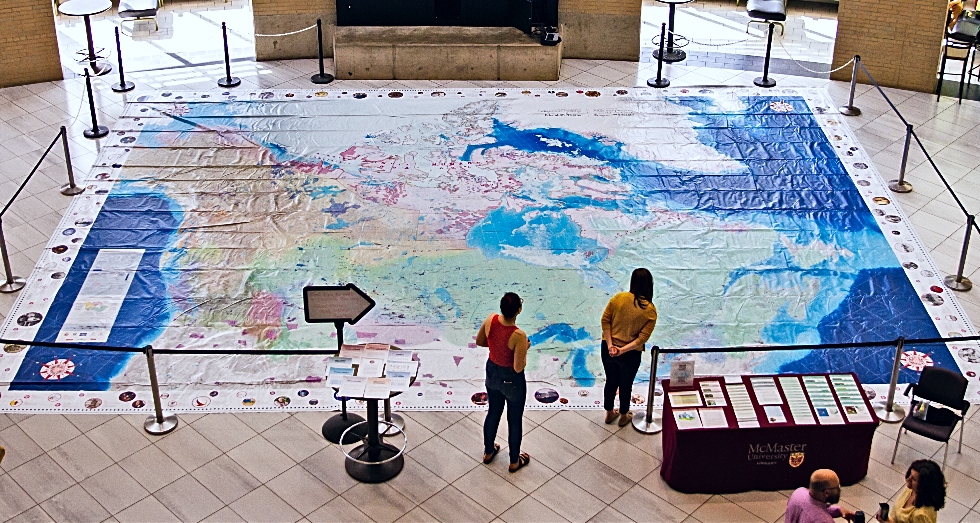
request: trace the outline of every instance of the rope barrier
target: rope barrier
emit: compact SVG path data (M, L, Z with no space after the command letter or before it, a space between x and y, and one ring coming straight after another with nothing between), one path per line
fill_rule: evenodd
M678 38L684 40L684 44L678 44L675 39L674 46L675 48L679 47L683 47L691 43L698 45L710 47L722 47L728 45L733 45L756 39L759 37L752 37L734 41L717 44L708 43L696 41L690 38L667 29L668 34L673 36L673 38L678 39ZM652 42L656 44L656 38Z
M790 52L786 49L782 42L778 42L780 46L787 55L796 65L805 70L812 73L819 74L831 74L847 67L854 63L854 58L852 57L849 61L837 68L827 71L818 71L810 69L802 64L792 56Z
M290 32L274 34L261 34L255 33L254 36L257 37L279 37L288 36L304 32L316 28L316 24L299 30Z

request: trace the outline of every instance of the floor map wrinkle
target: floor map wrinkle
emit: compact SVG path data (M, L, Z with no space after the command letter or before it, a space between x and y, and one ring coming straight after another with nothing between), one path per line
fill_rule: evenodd
M974 327L944 286L931 260L825 91L802 89L606 89L522 89L155 92L128 103L85 182L87 190L73 201L0 332L4 338L176 349L323 349L337 346L334 326L304 322L303 287L354 283L378 302L374 310L344 332L344 343L391 345L411 352L418 378L392 402L403 410L483 408L486 350L475 344L475 329L508 290L525 300L517 323L530 335L528 406L599 408L604 377L599 356L600 316L609 297L625 288L634 267L648 267L654 275L659 321L651 342L666 347L847 343L883 339L973 335ZM165 408L180 411L323 409L338 405L323 356L214 356L167 354L156 358ZM145 358L128 354L6 345L0 353L0 411L121 412L150 409ZM888 380L894 348L703 354L695 358L699 374L855 372L870 396ZM976 343L905 347L901 382L912 381L927 364L957 369L970 377L972 398L978 399ZM644 405L646 387L635 388L634 403Z

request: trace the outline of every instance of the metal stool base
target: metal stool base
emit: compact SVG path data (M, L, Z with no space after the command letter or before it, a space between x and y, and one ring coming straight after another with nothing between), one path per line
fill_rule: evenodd
M653 52L654 58L658 58L667 63L673 63L683 61L686 59L686 52L678 49L661 51L659 48Z
M375 456L367 457L372 452L365 449L367 444L360 445L353 450L352 454L356 455L363 452L364 456L358 460L348 457L345 461L345 469L351 477L365 483L380 483L392 479L400 473L404 466L404 457L399 449L393 445L382 443L380 449L374 451L377 455L376 459L383 463L364 463L364 461L375 461Z
M124 83L116 83L111 85L111 90L118 93L123 92L127 92L133 90L135 87L135 83L128 81Z
M392 412L390 421L385 419L383 413L379 417L379 422L387 422L393 426L381 433L382 437L398 435L404 430L405 424L404 418L400 415Z
M756 86L764 88L770 88L776 86L776 81L771 78L756 77L753 82Z
M634 416L632 421L633 428L639 432L646 434L655 434L662 431L662 426L652 419L648 424L645 416Z
M158 423L155 415L147 418L144 423L144 428L146 432L152 435L164 435L176 429L178 424L178 419L175 413L164 412L163 421L162 423Z
M887 411L885 402L875 402L873 405L874 410L879 419L883 422L888 423L898 423L904 420L906 416L904 408L897 404L893 404L893 410L890 412Z
M366 421L362 416L348 412L346 421L342 414L338 413L327 420L322 427L321 433L325 439L333 443L338 444L343 433L350 427L354 425ZM363 430L350 434L346 439L345 443L350 444L359 441L366 436L366 426Z
M218 80L217 83L218 86L224 88L230 88L239 86L241 83L241 79L237 77L226 77Z
M11 293L16 292L22 289L26 284L26 279L22 277L13 277L12 279L7 281L0 285L0 293Z
M60 193L66 196L72 196L80 194L85 191L85 187L77 185L73 186L69 184L65 184L60 190Z
M861 110L859 108L851 106L842 106L838 109L840 114L847 116L858 116L861 114Z
M892 192L901 193L907 193L912 192L913 188L911 184L907 181L891 180L888 185L888 187Z
M944 278L944 282L947 287L952 290L962 292L970 291L972 288L972 283L970 279L964 276L958 281L956 275L949 275Z
M655 88L664 88L669 87L670 83L669 79L663 78L658 79L652 78L647 80L647 86Z
M105 126L100 125L95 128L86 129L82 132L84 137L90 139L97 139L105 137L109 134L109 129Z
M311 82L315 84L328 84L334 81L335 77L329 74L325 74L321 76L320 74L316 74L311 77Z

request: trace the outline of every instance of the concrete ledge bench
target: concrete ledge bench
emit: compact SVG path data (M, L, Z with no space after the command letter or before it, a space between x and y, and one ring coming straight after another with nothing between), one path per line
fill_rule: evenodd
M542 46L538 38L530 36L515 28L497 27L420 26L412 27L363 26L338 26L334 34L333 45L337 79L474 80L522 80L553 81L559 78L562 50L562 45Z

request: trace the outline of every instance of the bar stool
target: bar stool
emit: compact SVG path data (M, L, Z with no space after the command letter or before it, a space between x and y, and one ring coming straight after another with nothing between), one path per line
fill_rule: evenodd
M958 102L962 103L964 86L968 84L971 75L973 54L974 49L980 36L980 22L977 18L975 12L964 11L956 21L952 30L948 30L951 13L947 12L947 22L945 30L943 51L940 64L939 77L936 88L937 102L940 98L947 60L963 61L958 93Z

